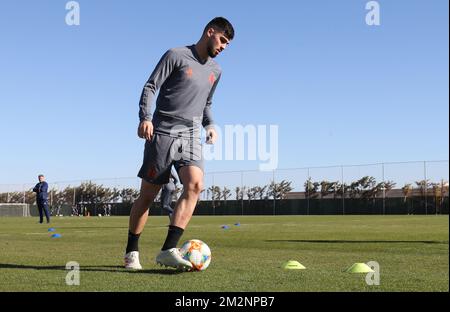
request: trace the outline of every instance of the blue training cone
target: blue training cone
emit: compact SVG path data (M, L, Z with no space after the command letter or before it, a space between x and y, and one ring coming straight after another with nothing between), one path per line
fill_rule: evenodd
M56 233L51 236L53 238L61 238L62 237L61 234L58 234Z
M231 228L227 225L224 225L223 224L222 229L228 229Z
M54 228L50 228L49 227L48 232L53 232L56 230Z
M237 226L240 226L240 223L238 222L233 225Z

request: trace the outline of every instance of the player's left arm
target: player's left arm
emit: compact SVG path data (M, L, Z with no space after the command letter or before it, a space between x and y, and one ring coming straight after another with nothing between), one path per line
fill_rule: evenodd
M212 99L216 88L221 77L221 74L219 74L212 87L208 96L206 104L203 113L203 117L202 124L206 131L207 140L206 141L207 144L214 144L217 138L217 132L215 131L214 124L211 107L212 103Z

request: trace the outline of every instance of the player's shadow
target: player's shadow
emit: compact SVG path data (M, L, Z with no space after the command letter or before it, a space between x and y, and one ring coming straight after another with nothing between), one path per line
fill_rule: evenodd
M62 229L94 229L98 230L107 229L128 229L128 226L85 226L62 226L57 228ZM170 225L161 226L157 225L146 225L146 228L162 228L162 227L166 228Z
M415 243L420 244L447 244L450 242L446 241L421 240L417 241L399 240L265 240L265 242L282 242L305 243L356 243L360 244L373 243L394 244L398 243L415 244Z
M100 226L102 227L96 226L62 226L58 228L61 229L98 229L96 230L103 229L112 229L110 228L119 229L128 229L128 226Z
M110 265L102 266L86 266L80 265L80 272L112 272L117 273L138 274L152 274L173 275L180 274L184 272L173 269L157 269L135 270L128 270L120 266L116 265L108 266ZM44 266L28 265L16 264L0 263L0 269L19 269L42 270L55 270L70 271L64 266Z

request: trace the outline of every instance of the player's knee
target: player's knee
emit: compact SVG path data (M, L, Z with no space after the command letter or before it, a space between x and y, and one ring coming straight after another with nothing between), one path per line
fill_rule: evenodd
M139 203L140 204L144 206L148 206L153 202L153 198L150 196L144 194L140 194L140 195L137 200Z
M142 185L138 200L139 201L145 204L149 204L153 202L154 199L159 192L162 186L146 183Z
M196 195L199 195L203 189L203 183L201 181L197 181L188 184L187 187L188 192L192 193Z

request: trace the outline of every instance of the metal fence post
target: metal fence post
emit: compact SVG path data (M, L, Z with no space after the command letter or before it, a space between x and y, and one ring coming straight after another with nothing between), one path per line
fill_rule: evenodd
M428 189L427 176L426 165L426 161L423 162L424 166L424 195L425 209L426 215L428 215L427 194Z
M241 197L241 214L244 215L244 206L243 197L244 193L243 188L243 171L241 171L241 187L240 192L242 193L237 195L240 197Z
M98 190L97 190L98 188L96 183L95 190L95 194L94 209L94 216L98 215L97 214L97 208L98 194Z
M307 197L307 215L309 215L310 209L310 195L309 191L310 191L309 185L310 179L310 168L307 168L307 176L308 174L307 183L307 191L306 189Z
M213 172L212 177L213 184L212 182L213 185L212 194L213 212L213 215L215 215L215 195L214 197L215 193L214 191L215 189L215 175Z
M385 215L385 204L386 194L385 189L386 191L385 184L385 172L384 163L382 163L382 174L383 190L383 215Z
M74 207L76 204L76 188L74 185L73 192L73 203L72 203Z
M344 167L345 166L341 165L341 175L342 191L342 207L343 215L345 215L345 193L344 176Z
M445 195L444 188L444 179L441 179L441 184L440 189L441 187L440 193L439 208L439 214L443 214L442 213L443 204ZM438 215L438 212L436 208L436 215Z
M273 191L273 215L275 215L275 208L276 204L275 191ZM272 181L274 189L275 189L275 170L273 170L272 175Z

